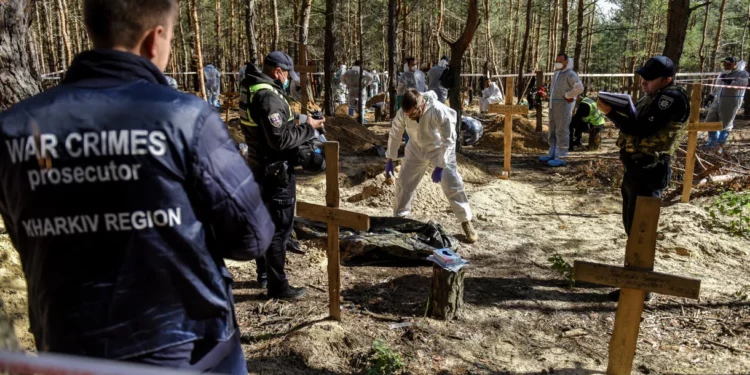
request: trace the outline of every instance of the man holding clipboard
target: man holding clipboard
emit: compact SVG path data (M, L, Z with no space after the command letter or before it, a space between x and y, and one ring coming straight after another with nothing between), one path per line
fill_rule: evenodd
M645 65L635 72L642 77L641 86L645 94L633 108L629 96L625 95L625 102L620 94L600 93L597 104L600 111L608 117L620 131L617 145L620 149L620 158L625 168L621 190L623 198L623 223L626 231L629 235L635 210L637 196L660 197L670 181L671 175L670 161L679 142L685 135L690 112L690 101L685 89L674 83L676 69L672 61L666 56L657 56L648 60Z

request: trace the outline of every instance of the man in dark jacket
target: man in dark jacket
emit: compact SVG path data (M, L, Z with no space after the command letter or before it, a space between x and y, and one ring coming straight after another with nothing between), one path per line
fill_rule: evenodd
M0 211L13 244L20 254L28 286L30 324L38 350L222 373L247 374L246 364L239 341L231 289L232 279L222 259L249 260L262 256L269 245L274 229L253 177L215 110L199 98L172 90L161 72L167 66L174 23L179 9L177 0L84 0L84 20L96 49L77 55L60 86L19 103L0 116Z
M290 287L284 270L287 246L293 229L294 213L296 201L296 182L294 167L298 165L300 147L316 136L316 130L323 127L325 118L318 120L308 117L304 123L297 126L294 113L288 103L284 91L292 79L299 80L299 76L294 71L294 65L291 57L280 51L271 52L265 59L262 72L252 65L247 66L246 76L241 83L240 100L240 116L248 148L248 161L261 186L263 200L269 208L276 230L270 247L264 258L258 258L258 281L262 287L268 287L268 298L294 299L303 297L306 293L305 288Z

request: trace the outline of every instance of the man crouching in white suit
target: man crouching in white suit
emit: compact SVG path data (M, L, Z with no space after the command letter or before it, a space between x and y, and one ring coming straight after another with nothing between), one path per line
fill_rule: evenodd
M396 186L395 216L404 217L410 213L415 191L430 163L435 166L432 176L433 183L440 183L454 213L461 223L469 244L478 241L478 236L472 225L472 214L462 178L458 171L455 150L457 136L456 129L456 112L447 106L437 101L437 96L432 90L423 94L414 89L410 89L403 95L402 106L393 120L388 143L386 171L386 177L390 178L395 174L393 160L398 158L398 152L404 131L411 136L405 150L405 156Z

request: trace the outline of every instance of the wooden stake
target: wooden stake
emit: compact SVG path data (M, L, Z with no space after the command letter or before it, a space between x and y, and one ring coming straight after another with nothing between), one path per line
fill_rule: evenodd
M690 199L690 195L692 188L695 162L695 158L697 146L697 135L698 131L719 131L723 129L723 125L719 122L707 123L700 123L700 114L701 92L702 85L696 84L692 87L691 106L691 112L688 130L688 148L686 157L684 181L683 182L683 191L681 201L683 203L688 203Z
M328 244L327 253L328 262L329 306L330 318L341 321L340 298L340 291L341 287L340 272L339 226L343 225L356 230L368 230L370 226L369 217L366 215L347 211L339 209L340 196L338 183L339 165L339 142L326 142L325 146L326 168L326 206L320 206L298 201L297 206L297 215L308 219L327 223Z
M505 105L495 104L491 104L488 109L488 113L497 113L504 114L504 169L500 178L505 179L510 179L511 168L512 134L513 116L515 114L523 114L528 115L528 106L520 105L512 105L513 95L513 77L507 77L506 79L505 92Z
M660 198L638 197L635 214L635 219L627 243L624 268L576 261L573 272L575 280L600 283L621 288L613 331L609 346L609 354L608 375L630 375L636 348L646 291L652 291L698 299L700 290L700 280L656 273L652 272L654 265L657 230L661 205ZM637 287L640 289L632 289L627 287Z

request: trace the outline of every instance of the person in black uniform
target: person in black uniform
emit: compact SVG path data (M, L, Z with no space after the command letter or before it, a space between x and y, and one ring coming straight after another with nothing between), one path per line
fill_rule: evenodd
M325 118L317 120L309 117L305 123L297 125L295 121L295 115L288 104L285 93L291 79L299 80L299 76L294 70L293 60L285 53L276 51L269 54L264 60L262 72L252 65L247 66L245 76L240 85L240 116L248 148L248 162L261 187L262 197L268 208L276 228L271 245L264 258L258 258L258 281L262 287L268 287L268 298L293 299L303 297L306 293L305 288L295 288L290 286L284 270L287 244L292 233L296 198L296 181L294 168L297 164L299 148L316 135L316 130L323 127Z
M232 278L223 259L252 260L265 254L275 230L259 188L215 108L200 98L171 89L162 73L169 61L173 31L181 7L178 0L83 0L83 20L95 49L79 53L70 65L60 85L20 102L0 115L0 214L13 244L19 252L28 287L29 320L37 351L133 362L218 374L248 374L232 294Z
M645 95L637 102L635 119L621 110L613 108L600 100L597 102L599 109L621 130L617 143L620 148L620 158L625 168L621 190L623 199L623 222L626 233L630 235L635 212L637 197L641 196L661 198L664 190L669 184L671 176L671 159L679 142L685 135L690 112L690 103L687 92L681 87L674 84L676 70L672 61L666 56L657 56L648 60L645 65L635 72L642 77L641 86ZM619 298L619 290L609 295L613 299ZM650 292L645 298L650 299Z

